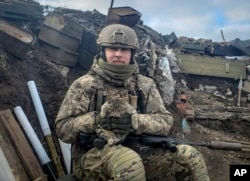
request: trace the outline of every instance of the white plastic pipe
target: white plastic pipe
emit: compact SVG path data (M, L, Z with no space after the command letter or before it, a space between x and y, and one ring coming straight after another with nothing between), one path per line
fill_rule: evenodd
M39 95L34 81L28 81L28 83L27 83L32 99L37 115L43 132L44 136L51 134L50 128L44 111Z
M46 117L37 89L34 81L28 81L28 83L27 83L32 99L37 115L42 129L43 131L44 136L50 135L51 133L47 118ZM62 152L65 165L67 169L67 172L70 173L71 171L71 144L67 144L63 142L59 139L60 147Z
M20 106L18 106L14 108L14 112L23 129L31 144L38 156L40 161L43 165L48 163L50 160L46 152L36 134L25 114Z
M67 171L68 174L72 173L71 172L71 144L66 143L62 141L59 139L59 143L61 148L64 161Z
M0 146L0 181L15 181L15 178L12 171L6 158Z

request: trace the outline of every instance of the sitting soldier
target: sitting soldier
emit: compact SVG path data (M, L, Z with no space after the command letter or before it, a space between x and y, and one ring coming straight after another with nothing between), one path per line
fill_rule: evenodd
M136 34L132 28L119 24L112 24L103 28L98 37L97 43L100 47L100 53L95 58L90 71L85 75L75 80L69 89L63 101L56 119L56 131L59 138L63 141L72 145L73 174L80 180L100 180L104 181L109 180L137 181L154 180L167 180L174 177L176 180L195 181L209 181L208 171L202 154L193 147L188 145L177 145L177 150L174 154L165 148L151 148L145 153L137 152L131 148L123 145L122 142L128 134L140 135L143 134L168 135L170 129L173 123L173 118L170 112L166 110L160 95L153 80L138 73L138 66L134 58L135 52L139 45ZM91 134L95 134L106 142L103 146L82 148L79 144L77 138L80 133Z

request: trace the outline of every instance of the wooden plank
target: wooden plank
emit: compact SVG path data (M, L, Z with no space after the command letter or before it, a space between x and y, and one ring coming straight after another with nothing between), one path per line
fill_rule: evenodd
M29 180L29 177L26 172L18 155L16 152L16 150L13 146L9 138L8 134L4 128L3 125L1 117L1 113L0 115L0 145L7 160L10 166L16 180L17 181L25 181Z
M0 119L3 124L4 127L9 135L10 139L18 154L23 164L26 171L32 180L41 180L46 181L47 177L42 170L41 166L32 149L21 128L18 124L10 110L0 111Z
M230 112L246 113L248 113L250 116L250 108L248 107L242 107L228 106L226 110Z
M68 50L68 51L77 53L80 45L80 40L78 40L60 32L60 31L55 30L50 27L43 25L40 30L38 37L39 39L63 49Z
M230 106L226 106L210 105L194 105L195 109L205 111L211 111L222 112L226 111L230 112L243 113L249 113L250 116L250 107L242 107Z
M8 18L7 14L12 15L12 14L23 18L24 19L42 18L43 16L43 7L38 4L34 4L21 2L15 1L16 2L12 1L14 2L10 2L4 3L6 2L0 2L0 11L6 12L6 18L7 16Z
M228 120L234 120L237 116L237 119L241 120L245 120L249 122L250 120L250 113L238 113L226 111L222 112L210 111L199 110L195 110L195 118L198 119L202 119L209 120L207 119L216 120L221 120L219 121Z
M79 41L80 42L84 29L80 24L72 20L66 16L61 15L56 13L50 12L45 18L43 25L48 27L62 34L66 35Z
M209 111L203 112L204 111L195 110L195 118L200 119L205 119L220 120L228 120L234 116L235 114L236 113L230 112L213 112Z
M222 58L214 57L202 56L196 55L178 54L177 57L178 60L182 71L182 73L187 73L191 74L202 75L220 77L239 79L240 79L241 75L243 79L246 79L246 61L230 60Z
M11 54L21 58L24 58L32 46L32 41L33 43L34 39L33 35L28 32L21 29L17 27L11 25L7 22L2 20L0 20L0 41L4 46L5 50Z
M217 111L222 112L226 111L226 107L225 106L211 105L196 105L194 106L196 110L209 111Z
M76 65L78 58L79 53L72 52L62 49L61 48L44 41L40 40L40 44L41 48L49 54L49 55L54 59L50 60L58 64L72 67Z

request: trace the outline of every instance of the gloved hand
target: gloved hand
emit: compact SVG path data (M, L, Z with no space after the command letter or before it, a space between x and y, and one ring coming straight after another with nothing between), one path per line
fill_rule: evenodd
M131 114L125 113L126 114L121 114L120 117L113 117L112 116L110 125L113 132L117 134L125 134L131 132L133 130Z
M100 126L104 129L110 130L111 128L111 118L109 117L105 117L103 118L99 115L101 114L98 114L95 119L96 124Z
M108 102L105 103L101 106L101 110L99 114L96 116L95 120L96 124L100 126L104 129L111 129L110 123L111 119L110 118L107 114L109 113L107 113L108 107Z
M136 113L136 110L127 102L119 97L115 97L110 99L111 100L106 102L102 105L100 113L96 116L96 124L102 127L103 129L115 131L113 132L119 134L129 133L133 127L132 124L132 120L131 115ZM117 113L116 109L120 110Z

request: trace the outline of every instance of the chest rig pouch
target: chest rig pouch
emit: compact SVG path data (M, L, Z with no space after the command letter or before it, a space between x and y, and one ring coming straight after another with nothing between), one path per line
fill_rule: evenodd
M142 91L138 89L137 84L137 79L136 77L135 81L132 81L129 86L128 89L128 100L131 105L136 109L138 113L144 113L145 111L145 107L143 103L143 95ZM97 89L95 97L95 101L96 103L94 107L94 110L89 110L91 111L95 111L100 112L102 104L103 104L107 95L106 86L105 85L105 81L102 79L98 77L97 82Z

